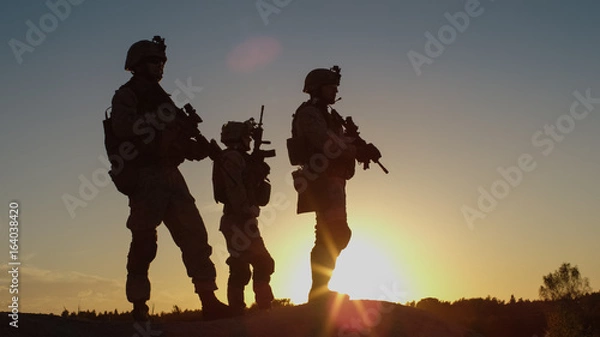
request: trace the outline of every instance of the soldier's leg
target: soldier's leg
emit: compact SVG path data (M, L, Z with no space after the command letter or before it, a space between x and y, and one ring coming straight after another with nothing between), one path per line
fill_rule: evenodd
M327 287L338 257L343 249L346 248L351 236L351 231L347 223L344 209L334 209L323 212L317 212L317 223L315 227L316 238L314 247L311 252L311 264L313 285L313 289L320 287Z
M177 170L171 177L175 192L168 205L164 221L174 240L182 252L182 256L187 272L193 283L202 303L204 319L209 320L231 317L231 313L228 307L217 299L214 292L217 288L215 281L216 277L215 267L210 258L212 249L208 243L207 232L203 221L191 195L180 174Z
M150 297L150 282L148 278L148 272L150 264L156 256L157 248L157 233L155 228L150 229L144 229L132 230L132 239L128 255L127 264L127 270L126 293L128 301L132 303L146 302Z
M208 243L206 228L197 208L193 202L176 202L172 201L169 205L166 213L164 222L172 236L175 242L182 252L182 259L186 268L187 275L192 278L196 292L207 291L213 291L217 289L215 281L216 273L214 265L210 259L212 249Z
M274 273L275 263L273 259L269 253L259 232L257 219L252 219L245 223L245 231L249 233L252 239L247 254L247 258L253 268L253 290L255 294L255 299L259 309L269 309L274 298L270 284L271 275Z
M316 294L328 291L328 284L330 279L338 257L342 250L348 245L351 235L351 231L348 225L345 203L345 181L341 180L330 180L328 188L328 192L331 202L331 207L325 210L316 212L316 220L315 233L316 235L315 244L311 252L311 261L312 281L311 294Z
M234 314L227 305L218 300L214 293L217 288L215 281L216 273L214 265L210 259L210 255L212 250L207 241L207 233L203 222L197 209L194 204L176 203L171 203L164 221L168 228L175 242L180 248L187 273L192 279L196 292L199 296L202 303L202 312L205 320L212 320L232 317Z
M242 315L246 306L244 298L244 287L248 284L251 277L250 265L246 258L246 252L249 245L249 238L239 227L240 217L229 214L225 214L221 217L220 226L220 230L223 234L226 241L228 251L231 256L226 260L229 267L229 273L227 293L228 297L228 303L236 315Z
M227 292L228 304L236 314L241 315L246 307L246 304L244 298L244 288L249 282L251 277L250 264L242 259L230 256L227 260L227 264L229 265L229 275L227 287Z
M166 175L171 193L164 217L164 222L182 253L182 258L187 271L188 276L192 278L196 291L213 291L217 289L215 282L216 274L214 265L210 259L212 249L208 243L207 232L202 218L195 204L195 200L190 193L184 179L178 169L173 169L168 171Z
M132 240L127 260L127 274L126 289L127 299L134 304L133 314L135 320L147 320L148 308L145 303L150 297L150 282L148 278L149 265L156 255L157 247L157 236L156 227L161 223L168 200L168 195L164 188L163 178L159 173L149 169L140 170L136 191L129 197L130 214L126 226L131 230Z

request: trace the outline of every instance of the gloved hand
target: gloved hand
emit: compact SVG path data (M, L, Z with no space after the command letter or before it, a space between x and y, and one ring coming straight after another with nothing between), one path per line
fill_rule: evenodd
M208 142L204 138L200 138L200 142L193 139L186 139L181 142L185 156L186 159L191 160L195 160L199 161L207 157L209 154Z
M374 144L370 143L363 146L357 148L357 154L356 158L358 162L363 163L369 162L370 161L374 161L374 162L381 158L382 156L380 152Z
M261 179L261 180L267 177L270 173L270 167L267 163L263 161L258 165L256 167L258 177L262 178Z

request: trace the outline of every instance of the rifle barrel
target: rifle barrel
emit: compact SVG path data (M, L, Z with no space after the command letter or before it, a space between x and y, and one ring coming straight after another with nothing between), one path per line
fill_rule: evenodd
M383 165L383 164L378 161L375 162L380 166L380 168L387 174L389 174L389 172Z
M263 115L264 111L264 105L261 105L261 110L259 120L259 124L257 125L262 126Z

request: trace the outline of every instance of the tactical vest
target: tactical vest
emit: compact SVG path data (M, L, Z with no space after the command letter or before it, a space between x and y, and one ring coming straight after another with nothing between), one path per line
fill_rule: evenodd
M130 195L136 187L137 177L137 171L140 167L164 163L164 158L161 158L159 151L161 136L160 132L155 132L154 137L147 143L143 140L144 136L137 136L130 139L119 139L115 134L113 130L113 120L105 111L105 119L103 120L104 138L105 147L111 164L111 169L109 173L118 190L125 195ZM162 89L158 83L141 86L139 80L132 78L119 89L127 88L132 90L137 97L136 116L138 118L149 112L153 112L157 111L158 107L165 103L174 104L167 93ZM128 152L138 151L135 157L126 159L121 156L120 149L123 143L130 143Z
M161 105L166 104L174 105L170 97L158 83L154 83L147 85L139 85L139 82L132 79L123 86L123 87L131 89L135 94L137 98L137 105L136 109L138 118L147 113L155 113ZM161 133L159 130L155 130L154 136L150 142L146 143L140 139L135 139L136 144L140 151L140 156L137 164L142 166L145 165L159 164L161 162L161 158L159 150L159 145L161 141ZM148 137L146 134L144 137Z
M300 165L310 169L311 157L320 154L324 155L323 150L315 147L297 130L296 123L298 112L307 106L315 106L326 121L327 128L336 134L340 134L342 130L342 126L338 124L328 111L326 107L322 107L315 104L310 101L301 104L293 115L292 126L292 137L287 140L287 145L289 160L292 165ZM344 162L337 158L328 158L326 174L350 179L354 174L354 163Z

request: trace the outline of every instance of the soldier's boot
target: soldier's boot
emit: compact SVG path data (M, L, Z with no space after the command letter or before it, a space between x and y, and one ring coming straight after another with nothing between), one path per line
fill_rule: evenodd
M339 301L349 301L350 299L348 294L338 292L330 290L327 288L322 288L318 289L311 289L309 293L308 300L310 302L328 302L332 300Z
M244 287L238 287L229 285L227 291L228 303L231 311L234 316L239 316L243 315L246 307L246 304L244 300Z
M336 299L345 300L345 301L349 300L349 295L332 291L328 288L328 284L331 278L331 273L325 273L322 271L315 271L313 268L312 275L312 285L308 297L308 302L314 302L327 301Z
M203 319L208 321L229 318L233 317L234 315L230 307L217 299L213 291L203 291L198 294L202 303L202 311Z
M134 320L135 321L140 322L144 322L149 320L149 308L145 303L145 301L138 301L133 303L133 309L131 313Z
M264 310L272 309L271 308L274 297L271 286L268 282L253 282L253 290L255 294L255 300L259 309Z

